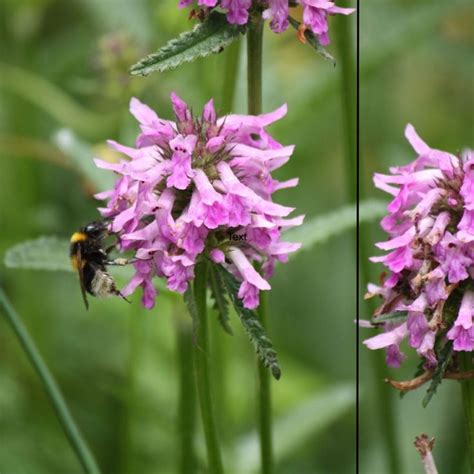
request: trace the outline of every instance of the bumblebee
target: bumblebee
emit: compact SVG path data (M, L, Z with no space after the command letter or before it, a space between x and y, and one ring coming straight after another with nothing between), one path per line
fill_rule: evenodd
M121 258L110 260L109 253L116 247L113 245L108 248L104 248L104 241L110 234L104 221L98 220L88 224L72 234L70 241L70 258L72 266L78 273L81 291L86 308L88 309L87 293L96 297L120 296L127 301L128 301L119 291L113 278L107 271L107 265L125 265L131 261Z

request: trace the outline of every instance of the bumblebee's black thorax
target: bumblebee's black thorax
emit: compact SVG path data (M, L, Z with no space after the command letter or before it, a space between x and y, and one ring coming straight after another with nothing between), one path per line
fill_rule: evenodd
M93 282L97 282L97 277L102 275L108 276L106 270L107 254L103 247L103 240L107 234L105 228L97 221L82 228L71 236L70 243L70 257L72 266L77 270L81 267L84 286L87 292L93 295L97 294L96 293Z

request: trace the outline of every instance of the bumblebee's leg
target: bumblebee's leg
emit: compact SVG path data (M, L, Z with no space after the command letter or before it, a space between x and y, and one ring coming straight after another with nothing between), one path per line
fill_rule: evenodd
M129 259L123 258L115 258L117 259L110 260L105 262L105 265L126 266L125 265L133 263L137 261L137 259L133 258Z
M123 295L119 292L118 295L119 296L123 299L128 303L131 304L131 301L129 300Z
M116 249L116 244L112 245L111 245L105 249L105 251L107 255L112 251L115 249Z

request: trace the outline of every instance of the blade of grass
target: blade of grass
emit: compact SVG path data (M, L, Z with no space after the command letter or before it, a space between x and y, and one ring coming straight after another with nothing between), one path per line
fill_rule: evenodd
M6 318L39 377L51 402L66 436L78 458L86 474L100 474L100 471L92 453L71 414L64 398L58 385L22 321L7 297L2 288L0 288L0 305L3 309Z

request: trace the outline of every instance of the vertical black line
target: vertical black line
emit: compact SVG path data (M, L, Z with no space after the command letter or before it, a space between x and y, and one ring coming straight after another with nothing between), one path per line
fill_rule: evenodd
M360 243L360 217L359 213L360 193L360 1L357 0L356 5L357 10L356 13L356 176L356 235L356 471L358 474L360 461L359 455L360 421L360 405L359 401L360 367L359 338L359 320L360 316L359 305L360 286L359 271L360 257L359 253Z

